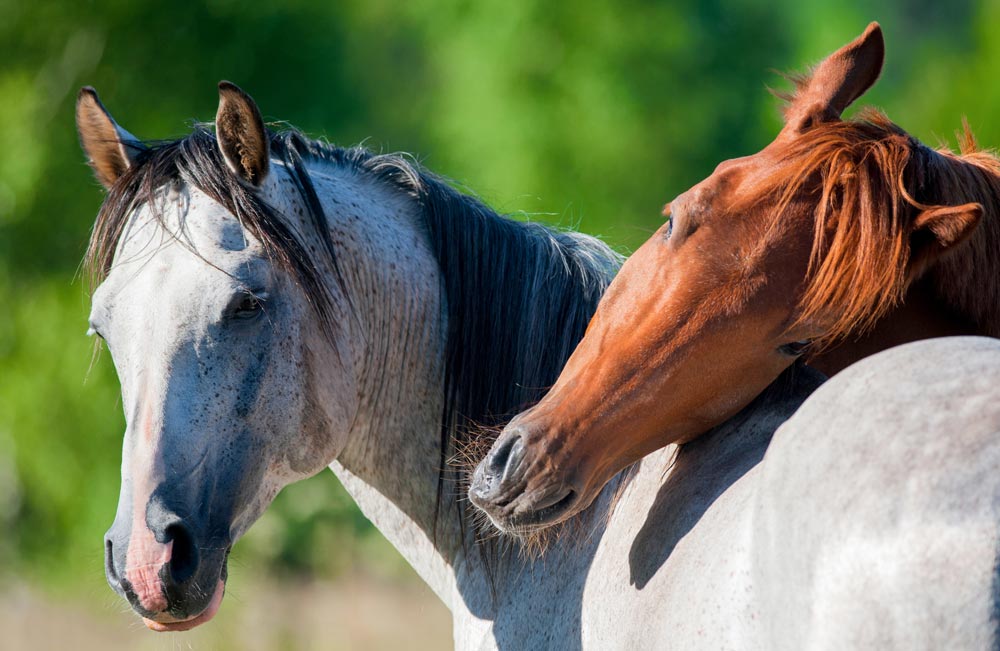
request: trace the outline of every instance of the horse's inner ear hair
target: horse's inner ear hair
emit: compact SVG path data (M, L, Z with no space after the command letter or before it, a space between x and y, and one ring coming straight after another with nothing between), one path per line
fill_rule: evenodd
M76 105L76 123L81 144L98 180L108 190L128 168L133 165L138 157L146 148L137 138L119 126L102 104L95 90L90 87L84 87L79 92Z
M224 81L219 84L220 100L216 120L216 136L220 150L229 168L243 181L253 186L260 186L267 174L269 163L269 146L268 137L260 111L252 98L234 84Z

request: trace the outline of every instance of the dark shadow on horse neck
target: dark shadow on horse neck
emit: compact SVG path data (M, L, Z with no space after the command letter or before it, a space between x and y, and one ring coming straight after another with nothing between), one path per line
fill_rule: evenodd
M839 342L808 361L809 365L831 377L860 360L887 349L907 343L932 338L983 334L973 322L950 306L947 301L939 296L931 278L924 278L912 284L900 305L877 322L866 332Z
M645 522L633 542L629 556L630 582L641 590L669 558L678 543L699 521L704 514L723 493L760 462L777 428L789 418L803 402L826 379L821 373L800 363L789 368L759 396L735 416L697 439L680 447L674 461L649 510Z
M459 193L432 175L422 172L412 192L420 203L427 237L438 263L445 302L446 336L444 367L444 407L441 423L441 454L437 506L438 518L431 533L436 542L441 519L459 518L466 562L458 587L466 608L479 619L494 621L496 642L501 649L523 649L523 626L533 625L521 618L504 618L503 602L512 590L523 589L536 566L516 549L497 539L476 543L468 505L462 494L473 462L486 453L498 430L508 419L537 401L551 386L584 333L602 295L620 265L621 257L595 238L500 216L476 199ZM575 626L570 616L569 628L579 637L579 609L576 605ZM461 466L448 465L456 451L468 461ZM583 583L566 591L579 603ZM484 594L479 574L485 575L490 594Z
M439 268L445 304L446 334L444 369L444 403L441 426L438 509L457 508L463 524L466 518L461 495L447 494L446 487L465 487L472 464L448 467L456 451L471 462L486 452L500 426L517 413L534 404L555 381L561 369L583 335L601 297L621 263L621 258L597 238L512 219L498 214L473 197L461 194L437 177L421 170L412 190L421 207L423 223Z

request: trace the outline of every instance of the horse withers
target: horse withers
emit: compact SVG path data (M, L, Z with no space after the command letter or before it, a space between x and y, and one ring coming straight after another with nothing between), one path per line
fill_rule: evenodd
M911 340L955 334L1000 335L1000 281L994 252L1000 248L1000 163L993 154L977 150L970 134L964 134L961 154L927 148L875 110L845 121L840 114L875 82L883 65L884 45L880 27L873 22L862 35L821 62L811 75L795 78L796 89L785 110L785 126L775 140L758 154L721 163L711 176L669 202L669 221L629 259L607 291L583 339L553 387L538 404L513 419L478 470L469 497L506 530L542 527L565 520L586 506L614 474L665 444L689 442L736 413L797 360L805 359L830 375L868 354Z

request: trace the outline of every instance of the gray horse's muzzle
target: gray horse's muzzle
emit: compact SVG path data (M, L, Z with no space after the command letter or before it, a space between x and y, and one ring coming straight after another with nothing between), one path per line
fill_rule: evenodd
M222 528L214 527L204 519L206 509L182 509L171 503L168 486L162 485L150 497L145 510L145 530L134 531L130 518L118 517L105 536L105 566L108 582L115 591L126 599L138 614L150 620L183 621L204 612L214 597L219 581L225 582L227 575L227 561L231 545L227 523ZM212 513L214 519L222 514Z

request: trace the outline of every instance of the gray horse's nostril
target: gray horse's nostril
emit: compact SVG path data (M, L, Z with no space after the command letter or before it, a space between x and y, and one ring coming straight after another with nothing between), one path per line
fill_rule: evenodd
M183 583L192 577L196 572L199 560L197 547L187 527L182 523L177 522L168 526L165 531L167 539L173 542L170 559L168 565L168 575L170 582L175 585Z
M113 588L120 589L120 578L116 569L114 559L114 552L112 540L110 536L105 536L105 570L107 579Z

